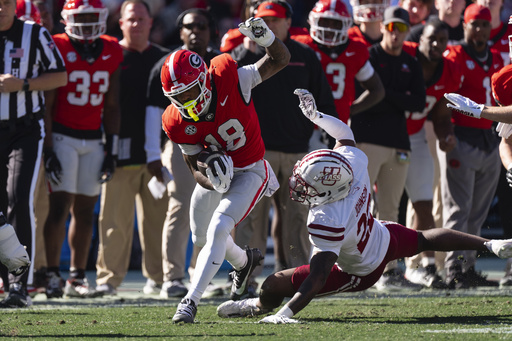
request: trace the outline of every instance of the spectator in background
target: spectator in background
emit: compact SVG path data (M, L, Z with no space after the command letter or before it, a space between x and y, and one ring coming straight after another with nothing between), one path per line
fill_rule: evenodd
M462 15L466 6L466 2L463 0L435 0L435 7L437 11L437 15L433 14L448 25L449 33L449 40L448 45L458 44L464 37L464 33ZM406 41L420 42L419 41L424 25L420 24L412 28L406 38Z
M186 260L186 254L190 232L190 199L196 183L185 162L178 145L170 140L166 141L163 153L160 156L161 136L154 132L162 129L162 114L169 102L162 92L162 86L160 75L163 64L172 52L159 60L153 67L149 79L148 97L146 111L146 147L149 171L159 178L162 165L169 168L175 180L168 184L169 200L166 219L163 225L162 244L163 285L159 295L164 298L183 297L188 292L184 283ZM177 19L177 25L180 29L180 37L183 43L176 51L182 49L193 51L203 58L208 67L211 59L220 54L220 52L211 48L208 43L217 35L216 23L210 13L206 9L195 8L184 11ZM205 290L204 297L214 296L224 291L210 283ZM190 263L190 268L194 268L199 248L195 246Z
M398 5L408 11L409 15L411 28L419 24L424 24L425 19L428 17L432 10L434 4L434 0L400 0Z
M457 144L451 152L438 151L438 155L441 172L441 185L443 208L443 227L479 236L497 186L500 170L498 147L499 142L492 130L492 121L466 116L454 110L452 116ZM464 80L458 93L473 99L478 103L491 104L490 83L491 76L502 68L503 62L498 52L489 50L488 43L491 27L491 13L489 9L477 4L472 4L466 8L464 15L464 29L465 37L462 44L450 47L446 57L462 67ZM447 283L451 289L467 288L478 286L498 286L497 282L487 280L486 277L475 271L476 252L470 251L448 252L445 262Z
M492 50L498 51L503 59L504 65L508 65L510 62L510 54L509 41L508 37L512 34L512 25L508 25L508 17L506 21L502 21L500 16L503 6L503 0L477 0L474 2L484 7L488 7L491 13L491 31L489 41L488 43Z
M323 71L322 66L312 49L291 39L290 32L292 8L284 1L266 1L260 4L256 12L256 17L263 19L275 35L284 42L291 54L290 64L277 74L263 84L253 89L252 96L261 127L262 135L266 150L265 159L269 161L279 181L280 189L270 198L263 198L245 220L238 225L236 240L239 245L245 245L254 235L251 245L266 250L270 205L274 208L271 231L274 244L275 270L307 264L310 258L311 248L306 227L307 209L289 198L287 186L288 178L297 160L303 157L308 151L310 138L315 126L302 115L297 105L297 99L293 92L298 86L307 89L314 93L323 112L333 116L337 116L331 89ZM265 50L261 47L245 43L237 47L232 52L233 58L242 66L254 63L265 55ZM256 293L256 282L252 281L252 293Z
M126 0L122 3L119 24L124 37L119 43L123 49L123 60L121 64L120 81L121 126L120 125L118 159L115 178L102 185L101 205L99 219L99 246L96 267L97 273L96 290L105 294L114 294L126 275L128 269L133 239L135 206L138 225L138 230L142 253L142 273L148 280L143 289L144 294L159 293L163 280L161 256L161 234L168 198L166 194L160 199L154 198L148 187L152 174L146 165L147 157L145 150L145 116L147 83L152 66L169 51L149 41L152 19L148 5L142 0ZM159 134L161 130L155 130L152 134ZM160 175L159 181L164 182Z
M120 64L123 58L122 50L115 38L103 35L106 29L107 10L99 0L69 0L61 11L66 27L66 33L54 35L54 41L65 59L68 77L68 84L49 93L47 97L49 110L45 118L46 134L44 153L46 173L50 180L50 210L44 227L44 231L48 269L48 283L45 294L49 298L60 297L64 294L73 297L96 297L99 293L89 287L85 274L85 270L93 233L93 214L102 183L110 180L115 170L120 122L119 81ZM71 221L69 227L68 241L71 250L70 275L63 290L64 282L59 273L61 248L66 235L66 221L71 211ZM106 136L106 144L102 143L104 132Z
M32 260L35 254L33 247L35 228L34 223L33 196L39 170L42 146L44 136L43 119L46 107L43 91L50 90L66 84L66 75L64 62L48 31L32 21L22 21L16 18L16 0L7 0L2 2L2 14L0 18L0 32L2 32L2 42L0 46L0 101L2 105L0 112L0 186L3 190L0 196L0 212L5 212L7 221L0 225L10 224L20 242L27 247L28 258ZM7 296L2 302L2 307L28 307L31 303L26 286L32 277L32 271L21 273L8 273L12 269L9 263L9 270L4 265L0 266L0 272Z
M376 186L377 190L374 196L377 210L377 216L379 220L397 221L400 201L404 188L409 164L410 150L410 145L405 116L405 111L424 111L426 97L422 72L419 63L402 49L405 37L409 30L409 16L406 10L397 6L390 6L385 11L381 27L383 36L382 41L369 49L370 61L378 74L386 90L386 94L383 100L371 108L351 117L351 127L353 131L359 148L365 152L369 159L368 168L371 184ZM422 286L414 284L406 280L396 261L392 261L385 270L383 275L376 285L379 290L421 289Z
M406 181L405 188L415 214L409 227L415 230L429 230L436 227L433 214L434 179L435 173L433 158L430 152L426 137L425 126L427 115L431 115L440 148L447 153L455 147L456 142L451 121L451 112L446 106L447 101L443 96L445 92L456 92L460 87L463 77L461 67L443 57L448 41L448 29L446 24L437 18L433 17L426 22L419 44L413 43L408 46L404 46L404 51L417 58L422 68L426 91L426 106L423 111L415 112L406 111L407 123L407 128L411 145L410 163ZM435 253L431 251L426 251L412 258L406 258L406 270L405 277L411 282L435 289L446 289L447 286L439 275L435 262Z

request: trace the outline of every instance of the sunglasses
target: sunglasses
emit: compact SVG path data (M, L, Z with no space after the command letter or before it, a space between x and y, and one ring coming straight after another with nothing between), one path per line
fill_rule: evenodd
M391 22L387 24L386 23L385 27L387 31L392 32L396 29L395 28L400 32L402 33L407 32L409 27L405 24L400 22Z
M184 24L181 26L189 30L194 30L192 29L196 28L202 31L206 30L208 27L209 26L205 23L190 23L188 24Z

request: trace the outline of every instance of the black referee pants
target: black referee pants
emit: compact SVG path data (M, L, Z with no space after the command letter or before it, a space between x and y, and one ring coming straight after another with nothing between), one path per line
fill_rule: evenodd
M5 215L8 222L14 227L21 244L25 246L29 256L32 260L32 243L35 233L33 201L34 191L39 169L42 146L42 132L44 128L42 120L33 119L29 124L17 124L14 130L0 128L0 188L6 188L0 192L0 209ZM29 272L27 272L21 276L15 276L8 274L6 266L0 265L0 272L6 292L10 283L20 283L26 288Z

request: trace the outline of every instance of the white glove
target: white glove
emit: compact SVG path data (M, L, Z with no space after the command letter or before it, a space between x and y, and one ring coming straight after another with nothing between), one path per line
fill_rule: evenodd
M316 120L316 119L322 115L318 112L317 109L315 100L312 94L308 90L304 89L296 89L294 92L299 98L300 103L299 106L305 116L312 121Z
M447 103L447 107L451 109L455 110L467 116L476 118L480 118L481 113L484 107L484 104L479 104L464 96L454 93L445 93L444 97L452 103Z
M262 18L256 18L252 17L243 22L239 24L239 31L243 34L248 37L259 45L264 47L268 47L274 42L275 36L273 32L269 29L265 22Z
M485 242L484 241L484 245L492 252L500 258L504 259L512 257L512 239L503 240L501 239L496 239Z
M20 243L11 224L5 224L0 227L0 262L6 266L9 272L17 276L25 272L31 264L30 259L24 247Z
M260 320L258 323L263 323L282 324L299 324L300 322L298 320L286 317L286 316L278 314L274 314L276 315L270 315Z
M216 191L220 193L226 193L229 189L231 181L233 177L233 162L230 156L227 155L223 155L220 157L225 167L225 172L223 172L221 167L217 161L214 162L214 166L217 174L217 176L215 176L210 168L207 168L206 171L207 176Z
M497 131L499 136L504 138L506 139L512 135L512 124L510 124L499 122L496 128L496 132Z

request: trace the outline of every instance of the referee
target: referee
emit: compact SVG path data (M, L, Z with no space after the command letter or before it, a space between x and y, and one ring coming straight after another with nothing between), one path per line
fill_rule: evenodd
M0 159L0 187L7 190L0 190L0 211L6 212L7 220L14 228L21 244L25 246L32 259L35 227L34 223L33 194L39 168L44 132L42 119L45 109L43 91L66 85L67 79L64 62L49 33L46 29L32 22L23 22L15 17L16 0L0 0ZM31 304L27 292L28 278L32 271L16 276L7 272L7 268L2 265L0 269L5 291L9 290L8 296L0 303L1 307L25 307Z

